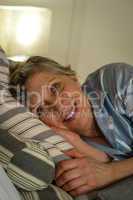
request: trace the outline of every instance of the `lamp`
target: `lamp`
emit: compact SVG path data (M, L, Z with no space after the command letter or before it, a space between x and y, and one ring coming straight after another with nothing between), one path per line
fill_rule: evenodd
M50 29L52 14L51 10L46 8L33 7L17 6L0 6L0 45L3 47L6 52L8 57L12 57L16 60L23 60L27 57L35 55L46 55L48 51L48 44L50 33Z

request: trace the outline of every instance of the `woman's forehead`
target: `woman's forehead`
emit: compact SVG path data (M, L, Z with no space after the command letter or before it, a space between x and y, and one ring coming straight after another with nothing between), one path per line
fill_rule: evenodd
M47 86L53 81L55 80L53 79L57 79L60 78L61 80L61 76L59 75L54 74L47 72L43 73L45 72L41 72L39 73L33 74L32 77L29 78L26 83L26 87L28 90L29 91L36 91L36 90L38 91L42 88L40 87Z

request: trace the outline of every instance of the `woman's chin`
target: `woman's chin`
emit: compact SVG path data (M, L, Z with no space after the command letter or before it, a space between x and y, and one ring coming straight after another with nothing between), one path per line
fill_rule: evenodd
M77 132L78 134L85 131L86 124L83 119L80 119L77 115L75 118L70 120L70 121L65 122L65 126L70 130L74 132Z

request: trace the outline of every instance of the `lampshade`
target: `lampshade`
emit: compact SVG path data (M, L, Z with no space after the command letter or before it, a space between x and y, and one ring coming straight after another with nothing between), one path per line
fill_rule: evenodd
M0 6L0 44L4 49L6 52L7 56L12 57L13 57L18 60L19 59L23 60L25 57L35 55L46 55L48 51L48 47L50 34L50 29L52 14L51 10L50 10L46 8L30 7L18 6Z

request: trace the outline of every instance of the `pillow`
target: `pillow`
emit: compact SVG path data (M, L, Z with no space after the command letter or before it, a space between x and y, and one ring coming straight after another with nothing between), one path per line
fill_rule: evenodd
M71 196L61 189L51 184L54 178L55 170L55 166L53 161L50 157L37 143L33 142L28 142L24 143L18 140L13 136L6 131L0 129L0 164L2 165L6 172L8 176L12 181L17 188L19 192L20 196L23 200L44 200L45 197L48 200L62 200L67 199L65 200L70 200L74 199ZM6 189L9 190L9 188Z
M42 150L38 143L33 142L29 141L31 142L24 143L18 140L6 131L0 129L0 163L6 171L8 176L9 176L12 181L16 186L25 190L30 191L40 190L46 188L50 184L51 184L54 178L55 170L55 165L53 161L46 151Z

